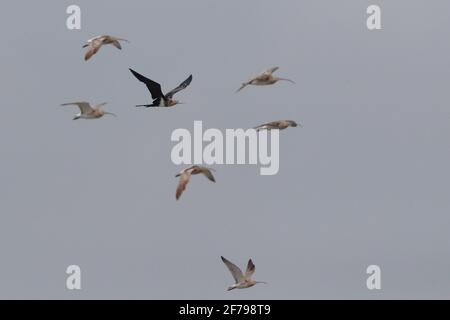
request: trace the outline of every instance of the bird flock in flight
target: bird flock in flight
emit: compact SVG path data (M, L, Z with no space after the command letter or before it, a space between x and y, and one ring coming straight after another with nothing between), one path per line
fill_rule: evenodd
M172 107L183 103L174 99L174 95L188 87L192 81L192 74L178 86L166 94L162 92L161 85L130 68L130 72L141 82L145 84L151 95L152 100L152 104L146 104L136 105L136 107ZM233 277L235 283L227 288L228 290L249 288L259 283L267 283L260 281L256 281L251 278L255 271L255 266L251 258L248 262L245 274L234 264L225 258L221 256L223 262L229 270ZM129 43L126 39L116 37L109 35L101 35L88 40L82 48L87 48L84 58L86 62L98 53L102 46L110 44L120 50L122 49L121 41ZM212 173L213 169L195 165L183 170L174 177L180 178L176 191L176 201L180 198L190 180L192 175L202 174L212 182L216 182ZM62 106L74 105L80 109L80 112L74 116L73 120L84 119L97 119L106 115L117 116L113 113L104 111L103 106L108 103L105 102L92 107L89 102L82 101L78 102L63 103ZM272 85L280 81L287 81L295 84L294 80L278 77L273 75L280 67L272 67L242 84L236 92L240 91L249 85L260 86ZM279 120L266 123L253 128L256 130L283 130L290 127L296 127L301 125L292 120Z

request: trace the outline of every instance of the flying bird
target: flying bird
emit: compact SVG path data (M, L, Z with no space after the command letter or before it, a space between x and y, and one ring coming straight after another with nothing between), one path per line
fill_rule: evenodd
M178 186L176 192L176 199L178 200L182 194L186 187L189 182L192 175L201 174L202 174L210 180L210 181L215 182L215 179L211 172L212 169L195 165L185 169L176 175L175 177L180 177Z
M145 84L150 92L153 100L153 104L137 105L137 107L172 107L178 104L182 104L180 101L173 99L173 96L180 91L186 88L191 83L192 79L192 75L191 75L177 87L168 93L163 95L160 84L153 81L153 80L149 79L133 70L129 69L131 72L137 79Z
M92 108L88 102L73 102L71 103L65 103L60 106L62 106L75 105L79 107L80 111L80 113L76 114L73 120L76 120L81 118L84 119L95 119L100 118L107 114L110 115L117 116L113 113L112 113L104 111L102 107L108 103L105 102L100 104Z
M120 41L124 41L129 42L128 40L111 36L109 35L101 35L88 40L87 39L87 43L82 47L84 48L88 47L89 48L85 55L85 61L89 60L92 56L98 52L103 45L111 44L117 48L117 49L121 50L122 48Z
M258 131L261 130L266 130L277 129L281 130L285 129L289 127L295 127L299 126L302 127L302 125L301 124L297 124L295 121L291 120L280 120L278 121L274 121L269 123L263 124L254 128L254 129Z
M280 68L278 67L274 67L265 71L259 75L244 83L242 85L236 92L238 92L244 88L249 85L260 85L258 86L267 85L271 85L281 80L286 81L288 81L292 83L296 83L295 82L289 79L277 77L272 75L274 72Z
M249 288L253 286L258 283L262 283L266 284L266 282L256 281L251 278L255 271L255 266L251 259L249 259L246 270L245 275L242 273L241 269L231 262L222 256L220 257L229 270L233 277L235 282L233 285L228 287L228 291L235 289L242 289Z

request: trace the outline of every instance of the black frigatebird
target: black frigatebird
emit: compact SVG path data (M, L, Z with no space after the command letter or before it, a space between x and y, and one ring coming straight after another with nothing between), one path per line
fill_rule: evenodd
M170 107L174 106L178 104L183 104L179 101L172 98L178 92L184 89L191 83L192 79L192 75L191 75L177 87L168 93L164 95L161 89L161 85L153 80L149 79L133 70L130 68L131 73L140 81L144 83L147 87L151 94L153 100L153 104L137 105L137 107Z

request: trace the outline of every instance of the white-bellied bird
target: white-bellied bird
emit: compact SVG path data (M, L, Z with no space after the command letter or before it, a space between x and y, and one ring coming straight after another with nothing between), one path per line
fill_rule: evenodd
M255 285L255 284L262 283L266 284L266 282L256 281L251 278L255 271L255 266L251 259L249 259L246 271L244 275L241 269L231 262L222 256L221 257L222 260L227 267L234 278L235 284L228 287L228 291L235 289L242 289L249 288Z
M275 121L264 124L261 125L254 128L255 129L258 131L261 130L266 130L277 129L281 130L285 129L289 127L295 127L299 126L302 127L302 125L295 122L296 121L290 120L278 120L280 121Z
M296 83L295 82L289 79L277 77L273 75L274 72L280 68L278 67L274 67L265 71L257 76L242 84L242 86L235 92L238 92L244 88L249 85L256 85L260 86L267 85L271 85L281 80L284 81L288 81L292 83Z
M186 187L189 182L192 175L201 174L202 174L210 180L210 181L215 182L215 179L211 172L213 169L208 168L200 166L195 165L185 169L176 175L175 177L179 177L179 181L176 192L176 199L178 200L186 188Z
M73 120L84 119L95 119L103 117L105 115L110 115L117 116L113 113L107 112L103 110L103 106L107 104L106 102L97 105L97 106L93 107L87 102L74 102L70 103L65 103L61 106L75 105L79 107L80 111L80 113L76 114Z
M121 50L122 48L120 41L124 41L129 42L128 40L111 36L109 35L101 35L88 40L87 39L87 43L82 47L84 48L88 47L88 50L85 55L85 61L89 60L92 56L98 52L103 45L111 44L117 48L117 49Z

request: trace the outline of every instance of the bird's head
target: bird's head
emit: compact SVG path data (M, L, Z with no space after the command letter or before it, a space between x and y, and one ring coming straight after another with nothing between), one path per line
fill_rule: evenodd
M295 127L299 126L299 127L303 128L303 127L301 123L294 122L296 121L289 120L289 123L291 127Z
M98 114L99 112L101 116L107 115L111 115L115 117L117 117L117 115L113 113L105 111L104 112L103 106L107 104L107 102L103 102L105 103L100 104L96 107Z
M171 105L169 106L173 106L181 104L185 104L185 103L178 100L172 99L174 100L171 100L169 104Z

